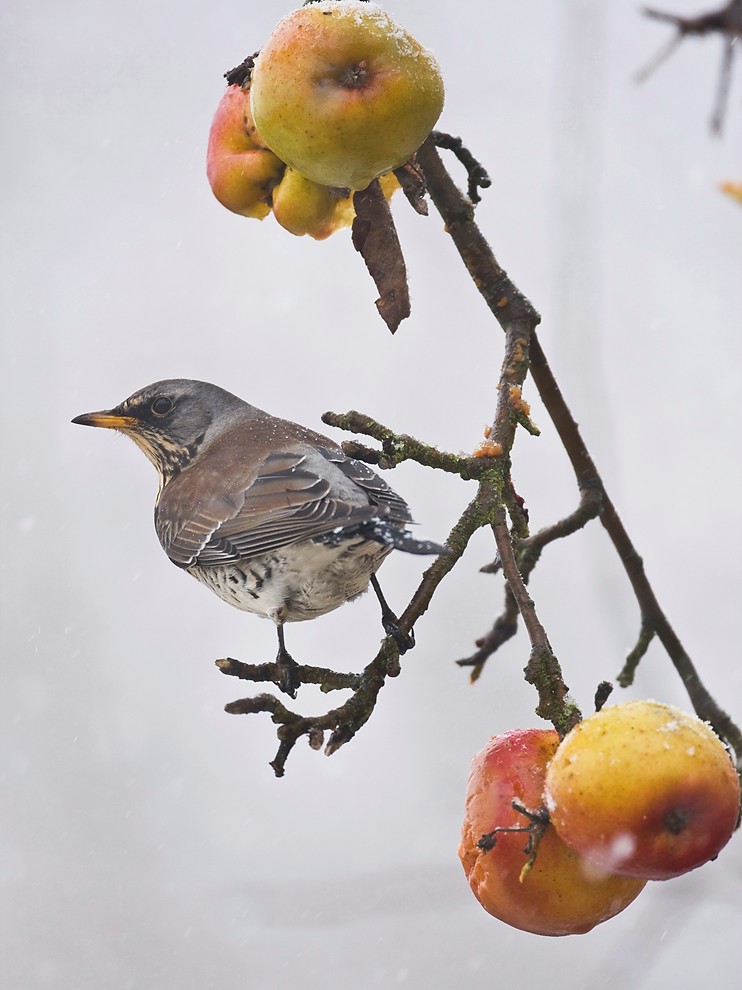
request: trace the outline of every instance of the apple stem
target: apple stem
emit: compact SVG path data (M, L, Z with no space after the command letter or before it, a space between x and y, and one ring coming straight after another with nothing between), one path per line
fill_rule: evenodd
M526 834L528 838L522 853L528 858L519 875L519 881L523 881L534 865L540 843L550 823L550 819L547 809L543 806L536 810L529 810L514 798L511 804L513 809L528 820L528 824L517 826L499 826L482 835L477 843L477 847L484 852L489 852L495 847L499 836L503 834Z
M613 691L613 684L608 681L601 681L596 690L594 698L594 707L596 713L601 711Z
M249 86L256 57L260 53L256 52L251 55L246 57L240 64L224 73L224 77L228 86L237 85L243 88Z
M367 85L369 76L368 65L365 59L359 62L352 64L344 69L338 76L338 81L341 86L348 89L362 89Z

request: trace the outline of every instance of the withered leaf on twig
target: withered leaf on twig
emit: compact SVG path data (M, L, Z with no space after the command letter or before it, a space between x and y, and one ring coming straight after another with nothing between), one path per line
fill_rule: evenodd
M352 241L355 248L362 256L380 294L376 304L378 311L393 334L401 322L411 314L405 264L390 207L376 179L367 188L354 194L354 205L356 214L352 227Z

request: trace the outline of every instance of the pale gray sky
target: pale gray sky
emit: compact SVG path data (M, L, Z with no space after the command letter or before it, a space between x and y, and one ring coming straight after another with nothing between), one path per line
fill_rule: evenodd
M271 624L230 609L168 564L152 528L155 474L131 442L68 423L79 412L111 405L152 380L181 376L212 380L270 411L320 429L323 410L356 408L454 452L472 450L493 413L501 347L499 332L460 266L436 216L419 218L400 200L393 205L410 272L413 314L392 339L375 313L373 287L344 233L320 244L226 212L212 198L204 173L205 140L226 70L259 47L288 5L280 2L6 2L2 13L3 207L3 510L11 545L1 564L5 671L0 728L3 984L13 990L325 988L500 986L656 990L694 988L738 969L742 845L736 837L717 862L674 882L650 885L625 913L586 936L551 940L515 932L486 915L469 892L455 852L470 758L496 731L536 723L533 691L521 681L528 645L521 634L494 659L475 688L454 663L488 627L501 603L500 581L477 573L494 551L481 533L417 627L418 644L359 737L329 760L299 744L283 781L273 779L274 728L267 719L226 716L221 706L251 690L217 673L214 658L267 659L276 649ZM739 426L742 211L715 188L721 179L742 179L742 79L735 79L724 140L707 133L721 52L720 39L691 40L642 88L630 78L669 35L625 0L443 4L395 0L388 9L439 56L448 89L441 127L464 138L494 179L477 216L499 259L542 314L541 340L661 599L712 691L740 719L742 712L737 613L740 599ZM571 688L586 709L598 680L614 676L637 632L637 606L598 524L546 554L530 585ZM576 499L565 458L531 387L526 388L542 438L518 437L515 480L538 527L571 510ZM380 631L371 597L289 631L291 652L306 662L357 669L375 653ZM410 501L422 535L442 540L472 494L471 486L404 465L388 479ZM653 646L628 697L651 697L688 706L667 658ZM417 584L421 562L397 554L381 571L387 597L401 606ZM698 13L697 0L668 0L671 10Z

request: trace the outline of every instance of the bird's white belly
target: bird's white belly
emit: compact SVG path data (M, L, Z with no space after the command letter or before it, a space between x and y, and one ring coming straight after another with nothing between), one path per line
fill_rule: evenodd
M371 576L379 567L391 549L373 541L363 540L348 540L336 545L308 541L282 548L275 553L254 559L207 567L195 566L187 570L225 601L237 608L272 619L276 623L303 621L322 615L357 597L367 590Z

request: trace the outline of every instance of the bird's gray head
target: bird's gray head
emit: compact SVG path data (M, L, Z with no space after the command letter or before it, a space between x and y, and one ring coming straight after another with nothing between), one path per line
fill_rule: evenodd
M118 430L131 437L159 471L161 485L179 473L209 436L229 423L235 414L246 407L242 400L213 384L185 379L176 379L156 382L138 391L110 410L84 414L72 419L73 423Z

